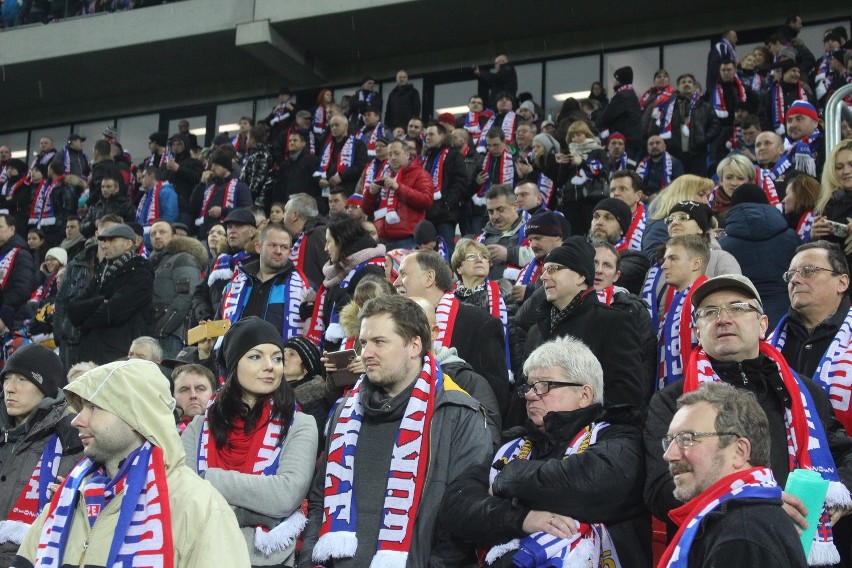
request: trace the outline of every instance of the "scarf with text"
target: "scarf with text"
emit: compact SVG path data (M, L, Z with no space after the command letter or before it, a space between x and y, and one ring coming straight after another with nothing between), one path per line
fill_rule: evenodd
M313 115L312 126L312 130L317 136L322 135L326 127L326 111L325 106L321 104L316 109Z
M490 111L477 112L479 113L472 112L468 112L465 117L463 128L470 133L474 146L478 146L482 133L486 131L482 127L481 121L483 117L493 118L493 113Z
M331 159L335 139L331 139L325 146L318 169L313 175L320 178L324 179L332 177L338 174L342 174L353 165L354 157L354 149L356 140L354 136L348 136L337 156L336 162L332 168Z
M712 104L716 115L720 118L727 118L730 113L725 100L723 85L721 82L717 82L713 91L712 100ZM739 77L735 75L733 81L736 88L736 102L745 103L747 99L745 88Z
M238 181L236 178L231 178L224 187L221 206L222 212L219 219L224 218L226 209L234 209L236 202L236 196ZM213 196L217 189L217 185L214 181L206 187L203 198L203 202L199 217L195 221L196 226L201 226L207 216Z
M388 160L381 161L377 158L375 158L369 162L364 172L364 180L361 191L361 195L371 195L369 192L370 185L376 180L380 180L387 176L390 171L390 165Z
M442 190L444 183L444 168L446 159L449 153L449 147L442 147L438 152L429 168L430 176L432 180L433 190L433 199L436 201L442 198ZM426 167L426 162L424 162L424 170Z
M78 499L85 493L86 502L99 500L95 495L99 488L105 492L108 484L112 490L120 483L121 504L117 522L105 566L126 566L158 568L170 568L174 566L174 548L172 537L169 491L162 448L147 442L128 456L115 480L108 480L103 469L89 458L84 458L71 472L52 498L39 539L34 567L42 568L62 566L64 553L71 530ZM93 487L83 486L90 473ZM93 503L89 510L98 509L97 504Z
M452 337L460 304L459 300L455 296L452 292L445 292L436 308L436 324L438 327L438 332L433 342L435 348L442 346L447 348L451 347Z
M303 323L299 314L299 309L306 291L309 287L306 280L298 269L292 271L286 281L273 283L268 297L263 316L268 312L271 305L276 304L283 305L281 336L283 340L299 335L302 330ZM222 307L220 318L229 320L233 325L240 319L252 293L253 281L243 270L237 270L234 276L224 289L221 303Z
M379 121L368 135L366 131L367 127L365 126L359 129L355 134L355 138L364 142L367 146L367 155L371 157L376 157L376 139L385 137L385 129L383 124Z
M756 467L728 475L682 506L669 512L669 517L679 525L679 529L661 557L658 568L687 568L690 548L699 532L702 519L729 499L765 499L780 500L782 492L769 468Z
M150 227L156 220L160 218L160 192L164 182L160 180L155 187L148 190L145 195L140 201L136 213L136 222L143 227Z
M197 460L197 474L202 475L211 467L245 474L271 476L277 473L279 466L283 444L280 440L283 424L280 420L271 418L272 410L271 399L267 398L264 404L261 415L254 430L249 434L245 434L244 421L238 417L234 419L229 434L228 445L219 448L210 432L208 416L206 412L199 438ZM301 509L297 509L270 530L262 526L256 526L254 544L263 554L270 554L277 550L284 550L293 543L308 522Z
M303 271L304 269L305 256L307 248L308 236L304 231L301 231L294 240L288 257L294 264L298 270Z
M780 203L771 170L761 168L760 166L756 165L755 168L756 176L755 183L759 185L763 190L770 205L780 209Z
M225 253L219 255L216 259L207 279L208 285L212 286L214 282L221 280L230 280L234 275L235 270L248 258L253 255L243 250L232 255Z
M340 340L346 336L339 324L339 314L335 304L330 307L329 324L326 328L325 319L325 305L328 294L328 288L322 283L317 292L312 313L310 325L306 337L321 348L328 334L328 339ZM369 265L385 268L385 256L380 256L360 263L351 270L347 274L339 284L340 288L345 289L349 287L352 280L362 269Z
M637 209L634 213L628 231L616 245L617 252L627 250L641 250L641 243L647 221L646 209L643 203L640 201L637 205Z
M65 176L60 176L55 180L48 184L48 179L46 178L41 181L33 198L29 212L28 225L34 225L38 228L54 225L56 221L55 212L55 207L52 198L52 193L57 184L63 180Z
M0 544L8 542L20 544L30 526L50 500L48 493L48 485L55 482L59 469L63 448L57 434L53 434L48 440L42 453L28 482L24 487L5 520L0 520Z
M21 247L13 247L5 253L0 261L0 289L5 288L15 262L18 253L22 250Z
M758 350L775 364L791 400L791 406L784 411L787 434L789 469L802 468L814 470L830 483L822 513L809 556L809 565L837 564L841 560L834 545L828 508L836 506L847 508L852 506L852 499L847 488L841 483L833 458L830 452L825 430L809 391L797 374L791 369L781 354L766 341L761 341ZM704 382L721 382L703 349L694 349L686 370L683 386L684 393L694 391Z
M808 243L811 238L811 231L816 217L813 209L811 209L803 213L798 222L797 221L796 232L798 236L799 236L803 243Z
M693 350L698 343L692 320L693 309L691 300L692 294L707 279L706 275L702 275L691 285L683 291L676 291L671 302L667 307L659 333L659 363L656 390L658 391L682 378L685 366L688 361Z
M785 115L789 107L785 103L782 85L782 81L777 81L774 86L770 88L770 98L772 113L772 120L773 130L778 134L782 136L786 134ZM795 100L800 100L808 102L808 98L801 81L798 81L796 85L796 96Z
M485 558L485 562L490 565L509 552L516 551L512 559L513 565L523 568L548 568L553 567L576 568L617 568L621 565L606 527L602 524L590 524L577 520L578 531L572 538L562 539L544 532L533 533L521 539L515 539L504 544L491 548ZM519 438L503 445L497 452L489 473L489 483L492 484L502 468L515 459L530 460L533 448L531 440L527 438ZM596 443L599 433L609 425L605 422L593 422L578 432L567 446L563 459L569 459L573 455L582 453Z
M384 185L382 185L379 196L379 206L374 213L374 220L384 219L387 224L398 224L401 220L398 213L399 201L397 194L398 189L391 189ZM400 168L395 174L389 167L383 177L394 179L399 184L403 168Z
M496 119L496 115L490 113L487 120L484 125L482 129L482 133L479 137L475 145L476 151L479 153L487 153L486 142L486 138L485 134L493 127ZM508 140L504 141L508 144Z
M850 308L838 330L821 358L812 378L821 387L826 391L837 418L848 431L852 431L852 408L850 408L850 379L852 379L852 308ZM770 344L777 349L781 350L786 342L789 315L785 314L781 319L769 339Z
M673 160L671 154L665 152L662 159L663 161L663 176L661 180L661 185L660 189L667 187L673 180ZM646 183L651 170L650 165L650 156L646 156L639 164L636 169L636 173L642 177ZM658 188L648 188L649 190Z
M675 108L675 102L677 99L677 94L673 92L668 95L662 95L657 98L654 103L654 108L652 111L652 118L659 128L661 138L668 141L672 136L672 120Z
M608 172L610 176L616 172L619 171L628 169L629 164L628 159L626 152L621 155L621 157L614 161L610 158L610 167Z
M555 185L554 181L549 177L543 173L538 175L537 185L542 197L542 204L547 208L551 207L553 204Z
M671 292L672 288L664 283L664 275L661 267L659 262L650 268L646 276L641 295L645 303L648 307L652 322L653 329L659 334L660 324L660 302L661 294L656 293L661 285L661 280L664 291ZM664 305L668 308L669 304L668 302ZM673 297L673 293L669 295Z
M493 185L506 184L514 185L515 170L512 153L505 147L499 158L495 159L491 153L487 153L483 164L482 171L487 173L489 177L485 181L479 188L477 192L472 198L474 203L481 206L486 204L486 200L485 196L487 192Z
M428 353L423 357L423 368L416 379L401 422L393 450L376 552L370 565L388 568L404 568L411 548L417 514L426 480L429 457L431 423L437 397L443 389L443 375L432 354ZM337 421L332 425L325 474L323 517L318 540L311 555L314 562L323 563L332 558L352 558L357 548L358 505L354 493L354 473L356 449L365 412L361 400L362 378L355 385L344 402Z

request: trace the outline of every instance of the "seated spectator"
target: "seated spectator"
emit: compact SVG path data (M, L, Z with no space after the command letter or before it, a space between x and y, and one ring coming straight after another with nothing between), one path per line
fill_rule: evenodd
M127 355L128 359L138 359L152 362L159 365L163 359L163 351L159 343L155 338L147 336L140 336L133 340Z
M823 239L839 244L846 252L848 261L850 257L852 238L852 230L845 238L834 233L829 221L845 225L848 229L852 228L852 224L849 220L852 215L852 142L844 141L834 147L828 157L822 178L821 191L818 201L815 207L817 217L811 230L811 239Z
M654 196L684 174L684 167L682 162L667 151L667 142L657 133L652 133L647 140L647 155L636 167L636 173L643 179L646 196Z
M591 224L592 211L597 202L606 197L606 187L608 172L605 166L608 162L606 151L595 137L585 121L574 121L569 127L565 141L568 145L568 153L557 155L557 160L561 165L559 179L568 181L563 188L563 201L562 210L571 227L574 234L587 234Z
M517 391L524 397L528 419L525 425L505 432L506 443L497 451L490 469L483 465L471 468L449 485L441 507L440 521L454 536L490 549L485 560L492 566L537 565L573 565L572 559L600 567L618 559L633 566L651 566L649 522L638 495L643 481L640 435L625 407L604 407L604 381L602 367L589 348L577 339L566 337L546 342L530 354L523 367L527 380Z
M0 291L2 291L2 300L0 300L0 306L7 307L13 315L27 302L36 282L36 266L33 257L27 248L28 243L16 233L15 219L12 215L0 213L0 277Z
M783 211L789 227L793 229L802 241L805 244L811 240L811 231L816 217L814 209L820 194L820 185L818 180L805 174L799 174L787 183L785 196L783 200Z
M60 281L60 272L67 264L67 254L65 250L60 247L53 247L47 251L44 262L41 263L37 281L38 285L34 290L30 298L30 302L33 303L36 309L55 301Z
M490 259L489 278L496 279L505 278L512 281L516 280L521 268L534 258L525 234L526 215L519 214L516 204L516 197L510 184L493 185L486 194L486 203L489 220L482 233L475 240L484 245L488 251Z
M284 370L284 380L288 382L295 394L295 399L302 412L314 419L318 430L319 447L324 447L325 439L325 424L332 406L326 388L325 369L321 361L321 354L316 345L303 336L294 336L283 342Z
M791 519L783 509L782 491L770 468L769 423L755 396L727 384L710 382L702 385L698 390L682 395L677 401L678 408L662 441L665 451L663 456L674 478L674 496L685 505L669 513L680 527L662 557L660 565L667 566L675 556L689 566L769 566L805 568L808 564Z
M717 167L717 173L719 180L719 184L711 193L708 199L708 203L717 219L720 226L724 227L728 212L732 205L731 201L733 193L740 185L755 182L755 167L744 155L731 155L720 161ZM775 194L773 206L778 204L778 198ZM767 197L767 203L771 202Z
M27 243L29 251L37 266L40 266L44 260L46 252L51 247L46 243L44 232L40 229L31 226L27 232Z
M653 264L657 262L658 250L668 239L668 224L664 221L669 215L670 209L680 202L689 201L707 203L708 197L714 186L713 182L709 179L688 174L683 176L665 188L665 190L659 193L649 206L648 221L642 240L642 250Z
M786 271L801 241L794 231L788 225L782 213L768 203L763 189L752 183L740 185L733 193L730 211L725 229L725 235L720 238L719 243L722 249L732 254L741 268L743 275L751 280L763 300L764 312L768 318L770 327L774 327L790 307L786 283L777 275Z
M87 372L98 367L98 365L91 361L77 363L71 366L66 375L67 383L73 382Z
M178 428L182 432L195 416L202 415L206 412L209 402L218 387L213 373L205 366L198 364L183 364L175 368L171 373L172 387L179 419Z

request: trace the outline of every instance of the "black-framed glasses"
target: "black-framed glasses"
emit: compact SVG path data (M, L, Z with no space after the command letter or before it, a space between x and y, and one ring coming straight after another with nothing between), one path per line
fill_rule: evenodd
M787 271L782 274L782 278L785 283L789 283L797 273L799 274L804 278L808 279L812 277L820 271L824 271L829 272L833 275L837 275L838 273L830 269L811 265L808 265L801 268Z
M669 225L677 221L680 222L684 222L693 218L690 215L684 212L676 212L678 213L673 213L669 215L665 218L665 224Z
M566 266L555 264L550 264L542 268L542 272L551 275L555 274L557 272L567 268Z
M739 437L739 434L732 432L700 432L684 431L672 436L667 436L662 439L662 445L664 452L667 452L672 442L676 442L680 450L684 450L692 446L697 439L711 437L734 436Z
M735 302L725 306L709 306L702 308L696 309L694 313L696 321L706 319L713 320L717 320L723 311L733 318L736 318L752 312L763 314L760 309L746 302Z
M517 389L517 393L520 398L525 397L528 392L533 391L538 396L545 396L552 388L571 387L582 387L586 385L579 383L542 380L532 383L524 383L519 385Z

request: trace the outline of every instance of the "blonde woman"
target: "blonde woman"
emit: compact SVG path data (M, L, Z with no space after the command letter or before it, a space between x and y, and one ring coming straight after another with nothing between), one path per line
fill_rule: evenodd
M811 233L811 240L825 239L839 244L845 248L847 258L852 256L852 141L844 141L834 147L830 153L823 169L821 188L821 192L815 207L817 215ZM837 236L837 227L830 224L831 222L845 225L849 235L845 237Z
M718 186L711 192L708 202L721 226L723 226L731 206L731 199L735 190L742 184L755 182L756 172L754 164L742 154L734 154L723 159L717 166L717 174L720 181ZM780 203L773 187L772 192L774 199L768 194L767 198L770 204L774 206Z
M677 203L685 201L694 201L706 204L714 187L713 180L691 174L685 174L677 178L668 186L661 191L651 203L648 210L649 221L642 238L642 250L648 257L653 266L656 262L656 253L659 246L665 244L669 237L667 225L664 221L670 211Z

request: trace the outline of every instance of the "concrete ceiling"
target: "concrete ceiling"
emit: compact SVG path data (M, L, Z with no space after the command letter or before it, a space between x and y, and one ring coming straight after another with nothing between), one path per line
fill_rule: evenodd
M849 19L852 11L847 3L839 10L837 2L753 0L746 6L739 0L630 2L625 0L593 2L545 0L527 3L507 0L419 0L295 19L252 23L269 28L279 45L238 47L236 28L21 63L3 65L0 74L0 132L77 120L123 115L153 110L274 93L282 82L297 89L356 82L366 72L383 79L392 78L396 69L404 65L412 76L455 70L466 73L472 63L488 64L499 50L509 52L515 61L717 35L723 27L762 28L776 26L786 13L798 12L811 19ZM50 30L86 21L82 18L47 26Z

